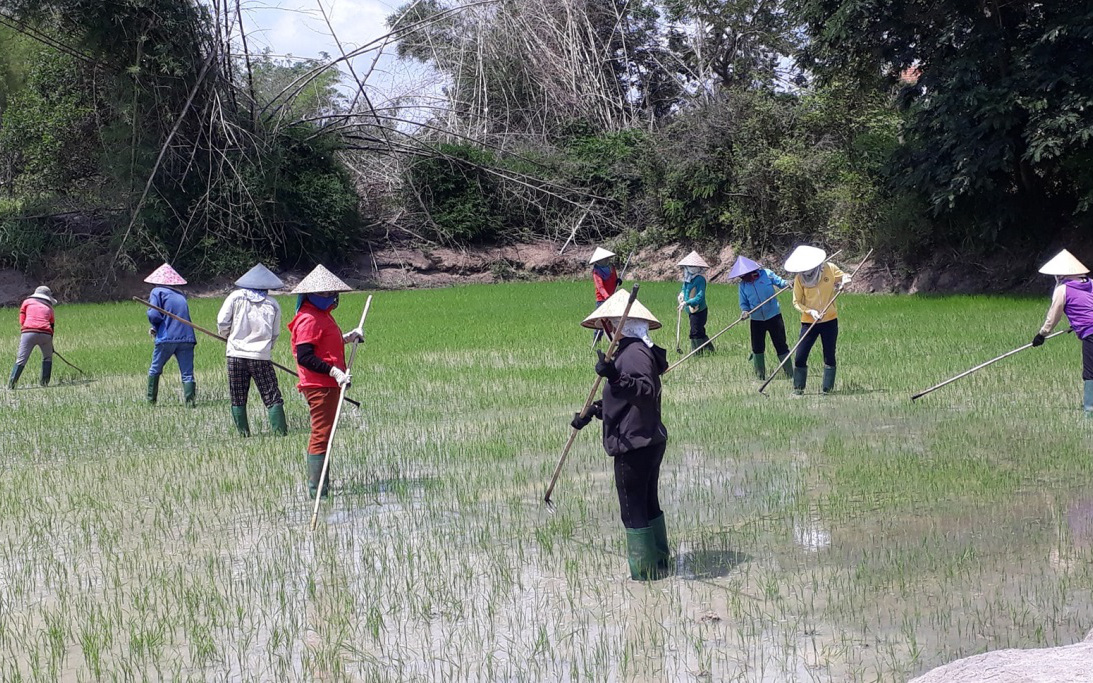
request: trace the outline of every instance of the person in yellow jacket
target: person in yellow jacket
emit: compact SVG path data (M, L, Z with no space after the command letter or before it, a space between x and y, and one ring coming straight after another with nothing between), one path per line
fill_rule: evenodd
M834 386L836 373L836 348L838 333L838 319L837 310L833 300L837 292L850 281L851 277L834 264L826 262L826 251L810 246L799 246L791 254L785 264L785 271L796 274L793 283L793 305L801 314L800 342L794 358L793 389L795 394L803 394L807 381L807 359L817 339L821 340L823 350L824 370L821 388L824 394L831 392Z

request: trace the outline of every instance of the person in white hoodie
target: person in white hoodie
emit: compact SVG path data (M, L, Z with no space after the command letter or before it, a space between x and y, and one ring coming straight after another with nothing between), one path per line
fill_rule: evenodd
M285 284L263 264L258 264L234 283L238 288L227 297L218 314L217 323L220 334L227 337L227 368L232 418L241 436L251 436L246 407L252 378L267 409L272 431L280 436L288 433L282 397L271 358L272 349L281 329L281 310L277 301L268 294L268 290L282 288Z

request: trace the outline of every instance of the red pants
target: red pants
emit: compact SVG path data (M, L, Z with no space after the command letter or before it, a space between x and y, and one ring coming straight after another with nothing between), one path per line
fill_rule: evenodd
M311 422L311 431L307 454L323 455L326 453L340 397L340 388L333 388L319 387L317 388L303 388L302 392L309 407Z

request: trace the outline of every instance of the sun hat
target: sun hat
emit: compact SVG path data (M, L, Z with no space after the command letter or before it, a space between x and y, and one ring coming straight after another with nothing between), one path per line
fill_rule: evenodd
M743 256L739 256L727 276L730 279L737 278L752 272L760 270L763 267L758 263Z
M290 293L295 294L302 294L332 292L349 292L353 289L320 264L315 267Z
M260 263L258 263L234 283L236 287L259 290L276 290L282 288L284 285L283 281L279 278L264 265Z
M187 281L176 271L169 265L169 264L165 263L145 278L144 282L149 284L175 286L186 285Z
M615 253L601 247L597 247L594 251L590 258L589 265L614 256L616 256Z
M584 327L592 329L603 329L602 321L606 319L621 318L626 308L630 294L626 289L620 287L616 292L592 312L581 324ZM635 299L627 318L648 321L650 330L660 329L661 324L650 311Z
M39 286L29 298L33 298L41 300L53 305L57 305L57 300L52 295L51 289L47 286Z
M806 245L802 245L795 248L786 261L784 268L787 272L796 273L801 273L809 271L821 265L825 262L827 255L823 249Z
M1039 271L1041 274L1062 276L1073 275L1081 275L1089 273L1089 269L1085 266L1067 250L1063 249L1043 266Z
M708 263L695 251L692 251L676 265L680 267L686 266L706 268L710 267Z

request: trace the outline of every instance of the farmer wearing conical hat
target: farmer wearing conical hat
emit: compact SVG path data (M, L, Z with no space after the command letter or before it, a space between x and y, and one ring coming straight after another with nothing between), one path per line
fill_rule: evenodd
M185 404L191 407L196 406L196 383L194 375L194 351L197 341L194 329L150 307L146 313L151 326L149 332L155 340L147 387L147 401L153 405L157 402L160 377L167 362L171 357L175 358L179 368ZM143 281L155 285L149 296L149 302L187 321L191 320L186 295L179 289L188 282L168 264L164 263Z
M339 401L341 387L349 384L352 378L346 371L344 344L364 339L363 329L358 328L343 334L331 314L339 303L339 293L353 290L320 264L300 282L292 292L298 296L296 316L287 324L291 334L291 344L297 363L299 379L297 386L308 404L311 422L311 433L307 453L309 488L312 499L316 494ZM329 492L330 467L321 494L324 498Z
M658 499L658 478L667 440L667 431L661 420L661 376L668 367L666 350L654 345L648 331L661 327L660 322L636 300L630 310L615 357L608 362L600 351L595 371L606 380L601 400L595 402L585 419L576 414L571 424L576 429L582 429L595 417L603 421L603 446L607 454L614 458L614 474L623 525L626 529L629 566L634 580L653 579L666 572L670 555L663 512ZM581 323L584 327L603 330L609 335L613 334L627 305L630 293L621 289Z
M692 251L677 264L682 270L682 288L677 298L680 311L686 306L689 315L690 329L689 335L692 351L705 344L702 353L715 351L712 344L707 344L708 338L705 328L708 316L706 297L706 279L703 273L710 266L696 251Z
M601 247L596 247L588 262L593 266L592 275L595 292L595 304L598 308L602 303L612 296L621 284L621 280L614 264L615 253ZM593 332L594 342L599 340L602 335L602 331L598 329Z
M751 345L751 358L756 376L761 381L766 379L765 353L766 337L769 333L780 363L789 353L784 322L776 295L777 290L787 287L788 283L772 271L741 255L734 264L728 275L729 279L740 278L739 293L739 303L742 317L749 318ZM792 373L787 363L783 368L788 378Z
M284 283L260 262L235 282L236 289L225 300L218 314L217 325L221 335L227 337L227 369L232 418L240 434L250 436L247 412L248 393L253 380L266 407L272 431L280 435L288 434L282 396L271 358L272 349L281 329L281 310L277 301L267 291L283 288Z
M788 272L796 274L793 284L793 305L801 314L801 329L800 334L803 339L798 346L794 360L793 383L794 394L803 394L807 381L807 359L818 337L822 341L824 368L821 390L826 394L833 390L836 374L836 346L838 334L838 318L836 306L833 302L836 293L851 281L851 276L845 273L834 264L826 261L826 251L810 246L799 246L791 253L783 268Z
M55 319L53 308L57 304L49 287L40 285L21 305L19 315L21 333L16 359L9 378L8 389L14 389L34 348L38 347L42 355L40 378L40 386L48 386L51 376Z
M1083 371L1082 375L1084 384L1083 405L1086 415L1093 418L1093 282L1089 277L1089 270L1065 248L1041 268L1040 273L1055 276L1056 284L1050 306L1044 324L1032 341L1032 347L1040 347L1065 313L1073 331L1082 343Z

